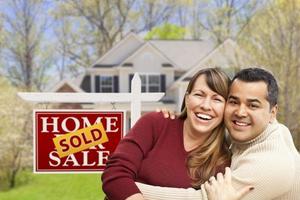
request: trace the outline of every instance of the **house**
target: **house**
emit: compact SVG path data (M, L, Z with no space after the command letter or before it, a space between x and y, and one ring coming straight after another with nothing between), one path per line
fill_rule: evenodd
M153 40L145 41L133 32L128 34L89 68L86 71L82 76L74 80L65 80L57 84L52 90L52 92L106 92L129 92L132 77L135 72L139 73L142 83L142 92L165 92L165 95L160 102L148 103L142 103L142 112L154 111L157 108L166 108L178 111L180 110L182 100L189 80L195 72L204 67L217 66L222 67L227 73L232 74L236 68L246 64L247 54L243 52L233 40L228 39L221 44L217 46L209 40L205 41L201 40ZM91 104L81 104L80 108L94 108L106 110L110 109L127 110L128 113L130 108L129 103L113 103Z

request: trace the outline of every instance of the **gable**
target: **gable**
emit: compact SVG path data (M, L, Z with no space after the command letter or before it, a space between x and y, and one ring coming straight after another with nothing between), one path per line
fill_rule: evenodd
M162 68L172 68L175 64L163 54L149 43L147 42L139 49L132 55L122 62L125 63L132 63L133 70L137 72L161 72Z
M59 82L53 87L48 91L52 92L85 92L80 88L75 84L75 83L70 80L63 80Z
M56 92L76 92L72 87L67 84L65 84L59 88Z
M135 51L142 45L143 45L144 41L137 36L137 35L133 33L129 33L129 34L115 45L105 54L96 62L94 66L114 66L119 64L120 63L129 56Z

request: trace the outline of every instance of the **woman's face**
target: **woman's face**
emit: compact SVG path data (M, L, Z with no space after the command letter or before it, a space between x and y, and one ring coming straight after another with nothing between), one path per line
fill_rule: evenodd
M223 120L223 117L225 105L225 99L219 94L215 92L209 88L206 82L206 75L200 75L195 82L191 92L185 96L186 107L187 111L187 117L186 121L191 131L203 134L211 134L212 130L218 126Z

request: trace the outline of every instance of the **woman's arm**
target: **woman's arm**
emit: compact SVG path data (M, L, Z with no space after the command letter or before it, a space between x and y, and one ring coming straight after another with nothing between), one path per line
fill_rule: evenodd
M102 175L102 181L103 183L102 188L104 192L110 200L123 200L136 194L141 192L135 184L136 177L138 177L138 171L140 167L141 163L145 156L151 149L153 145L155 138L153 135L153 125L155 124L155 120L152 115L146 114L140 119L130 131L121 141L118 145L115 151L109 158L106 164L106 168Z

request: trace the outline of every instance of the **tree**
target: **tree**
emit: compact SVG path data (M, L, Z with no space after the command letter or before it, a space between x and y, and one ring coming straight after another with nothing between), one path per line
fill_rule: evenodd
M43 42L46 29L48 25L45 16L43 13L47 10L47 6L42 0L14 0L6 2L6 11L3 15L4 23L4 28L6 33L5 38L5 45L3 57L6 74L15 85L25 88L27 90L31 90L36 89L41 90L45 82L47 68L49 68L51 64L51 52L46 52L51 48Z
M123 1L117 0L89 0L85 1L81 0L65 0L57 3L52 13L55 17L57 22L56 34L59 44L58 48L59 52L63 54L69 66L73 66L76 72L75 66L88 67L112 47L114 43L123 37L125 27L128 20L130 10L136 0L127 0Z
M32 138L31 134L32 130L31 125L31 118L32 110L31 106L23 101L19 98L16 99L17 89L11 85L9 81L3 77L0 77L0 119L1 117L0 131L0 188L13 188L16 182L16 178L18 174L22 168L26 163L26 158L31 151L32 147Z
M191 34L192 38L196 39L200 39L202 37L208 36L215 40L217 44L222 43L225 39L230 38L236 39L239 34L247 25L251 20L252 16L256 13L259 8L264 6L264 1L260 1L252 0L254 1L242 0L209 0L211 1L203 0L190 0L193 2L188 2L187 6L180 11L181 15L185 15L186 23L190 29Z
M1 14L0 15L0 54L3 46L4 38L3 23L3 18Z
M163 39L167 40L178 39L184 39L185 33L186 33L185 28L177 26L177 25L166 23L159 27L154 27L151 31L146 34L145 38L146 40L155 39Z
M177 8L180 6L180 1L183 1L181 0L145 0L141 1L137 1L136 5L136 9L134 9L131 13L136 15L136 20L132 20L133 24L131 24L137 32L146 32L151 30L155 27L168 22L173 18Z

